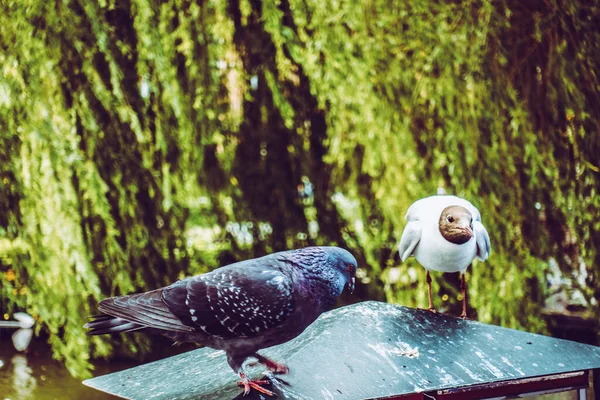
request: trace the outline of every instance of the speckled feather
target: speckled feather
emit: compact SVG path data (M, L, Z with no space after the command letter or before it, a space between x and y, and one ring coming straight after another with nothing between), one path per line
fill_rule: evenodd
M291 278L278 270L258 265L250 265L245 268L222 268L207 274L184 280L163 290L163 300L169 310L185 324L210 335L226 338L254 336L282 322L294 309L293 291Z

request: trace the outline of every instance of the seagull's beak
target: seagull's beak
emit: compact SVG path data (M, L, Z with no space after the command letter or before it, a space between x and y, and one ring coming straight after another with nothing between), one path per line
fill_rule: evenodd
M355 277L352 277L350 281L348 281L347 286L350 293L351 295L354 291L355 287Z
M470 226L470 220L469 222L463 223L459 225L459 229L467 236L471 239L474 235L473 231Z

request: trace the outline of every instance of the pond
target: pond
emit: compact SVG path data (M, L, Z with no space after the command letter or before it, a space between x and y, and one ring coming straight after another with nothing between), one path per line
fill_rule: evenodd
M5 337L0 340L0 400L50 400L77 399L96 400L115 399L115 397L93 390L82 384L81 380L73 378L62 364L52 359L51 353L47 344L40 340L34 341L25 352L18 352L14 349L9 337ZM137 364L133 361L114 361L110 362L95 362L94 376L128 368Z

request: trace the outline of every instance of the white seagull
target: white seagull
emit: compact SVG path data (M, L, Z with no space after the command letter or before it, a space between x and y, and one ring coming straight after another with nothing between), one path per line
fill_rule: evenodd
M432 301L430 270L445 272L461 272L461 288L463 307L461 317L466 319L466 288L465 271L476 257L481 261L487 260L491 249L489 235L481 221L481 216L478 210L469 201L455 196L445 195L435 195L415 201L409 208L406 215L407 224L403 232L399 246L399 252L403 262L413 254L419 263L426 269L428 292L429 310L435 312Z

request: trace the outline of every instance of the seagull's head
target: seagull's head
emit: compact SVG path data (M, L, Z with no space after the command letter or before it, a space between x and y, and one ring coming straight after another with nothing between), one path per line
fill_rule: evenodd
M455 244L463 244L474 238L473 227L472 223L473 219L472 214L465 207L454 205L445 208L440 215L439 224L439 231L445 239Z

